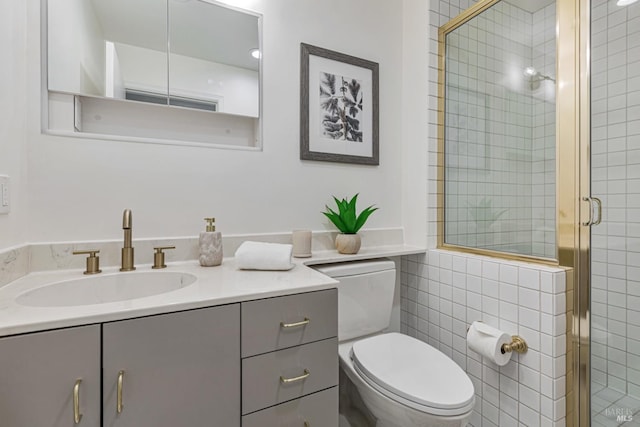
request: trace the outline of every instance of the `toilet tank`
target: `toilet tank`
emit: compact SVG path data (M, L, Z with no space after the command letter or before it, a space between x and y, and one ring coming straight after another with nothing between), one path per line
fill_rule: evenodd
M387 259L382 260L346 262L344 263L312 266L317 270L339 281L338 288L338 340L343 341L375 333L386 329L390 324L396 278L395 263Z

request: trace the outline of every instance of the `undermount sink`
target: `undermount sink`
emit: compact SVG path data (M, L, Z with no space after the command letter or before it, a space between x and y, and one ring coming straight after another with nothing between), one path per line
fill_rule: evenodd
M197 279L195 275L179 272L150 272L132 272L98 275L53 283L25 292L16 298L17 303L25 306L50 307L77 306L108 303L131 300L167 293L186 287L194 283Z

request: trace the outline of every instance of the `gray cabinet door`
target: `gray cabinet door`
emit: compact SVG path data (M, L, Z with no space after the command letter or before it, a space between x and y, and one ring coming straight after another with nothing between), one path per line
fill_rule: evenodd
M104 427L195 427L218 426L231 427L240 425L240 323L239 305L235 304L103 324L103 407ZM118 387L118 377L122 370L122 411L117 413Z
M0 339L0 426L7 427L100 427L100 325L79 327L3 338ZM79 407L82 418L77 425L74 420L74 385L81 379L77 388Z

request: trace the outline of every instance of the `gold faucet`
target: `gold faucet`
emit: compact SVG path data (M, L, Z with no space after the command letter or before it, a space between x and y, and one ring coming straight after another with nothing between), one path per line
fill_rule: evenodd
M124 246L122 249L122 253L121 266L120 271L130 271L135 270L134 261L134 249L132 246L132 213L130 209L125 209L123 213Z

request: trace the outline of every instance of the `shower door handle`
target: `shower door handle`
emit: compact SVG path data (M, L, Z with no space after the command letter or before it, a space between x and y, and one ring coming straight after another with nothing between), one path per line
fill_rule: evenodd
M594 222L593 220L591 225L598 225L601 223L602 219L602 203L600 199L596 197L592 197L593 202L595 202L597 209L597 218Z
M588 221L582 223L583 226L587 226L598 225L602 222L602 203L600 199L596 197L583 197L582 200L589 203L589 217ZM594 220L594 204L597 209L597 215Z

